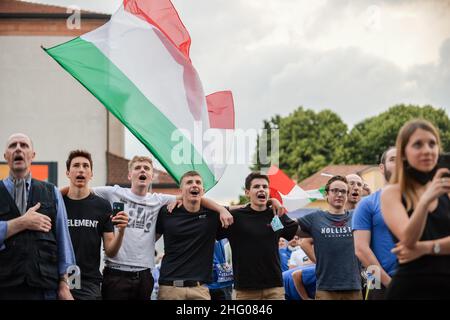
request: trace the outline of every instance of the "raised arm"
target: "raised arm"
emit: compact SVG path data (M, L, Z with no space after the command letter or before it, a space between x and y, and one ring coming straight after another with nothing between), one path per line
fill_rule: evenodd
M282 216L287 212L286 208L275 198L270 198L267 203L267 206L272 207L274 214L275 216L275 214L281 217ZM242 204L238 205L233 205L229 206L229 210L234 210L242 208L247 205L245 204Z
M437 199L442 195L450 192L450 179L442 177L444 174L450 172L450 170L442 168L438 170L435 176L419 199L410 218L407 213L401 201L400 189L398 185L394 185L386 187L381 196L381 201L383 216L389 228L400 242L406 246L411 248L419 241L422 236L428 214L432 205L436 203Z
M226 208L218 204L214 201L205 197L204 196L201 200L201 205L206 208L219 213L220 215L220 220L222 224L222 227L226 228L232 224L233 222L233 217Z
M104 243L105 253L108 257L112 258L116 256L121 246L126 228L128 224L128 219L129 221L128 215L122 211L117 213L117 215L112 218L112 222L115 223L118 231L116 235L114 232L103 232L103 239Z

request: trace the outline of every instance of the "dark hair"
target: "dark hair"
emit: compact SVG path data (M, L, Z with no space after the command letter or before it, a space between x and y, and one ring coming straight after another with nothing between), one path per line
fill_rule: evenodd
M387 154L390 150L395 149L395 146L389 146L383 153L380 158L380 164L386 165L386 158Z
M269 184L269 179L267 175L259 173L260 172L252 172L246 177L245 182L245 188L246 190L250 190L251 184L254 179L265 179Z
M93 164L91 155L88 151L82 150L74 150L70 152L68 157L66 161L66 167L67 171L69 171L71 163L72 160L77 157L82 157L86 158L89 162L90 163L91 171L93 168Z
M329 188L332 183L336 181L341 181L348 185L348 181L347 180L344 176L336 175L331 178L330 178L325 186L325 190L328 194L329 190Z
M180 186L182 182L185 177L200 176L201 178L201 176L197 171L191 170L193 171L189 171L185 173L184 173L180 179ZM202 179L203 181L203 178Z

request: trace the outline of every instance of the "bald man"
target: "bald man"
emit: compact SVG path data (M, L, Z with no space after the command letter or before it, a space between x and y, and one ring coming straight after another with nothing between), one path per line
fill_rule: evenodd
M10 136L7 141L4 156L10 170L9 176L0 182L0 300L10 299L17 300L72 299L67 280L67 269L75 264L74 254L68 230L66 209L60 193L55 186L49 183L32 179L30 169L35 153L31 139L26 134L17 133Z
M345 210L350 211L350 210L354 210L356 206L361 199L362 196L364 183L362 179L359 175L355 174L350 174L346 176L346 177L349 187L349 192L347 201L345 206Z

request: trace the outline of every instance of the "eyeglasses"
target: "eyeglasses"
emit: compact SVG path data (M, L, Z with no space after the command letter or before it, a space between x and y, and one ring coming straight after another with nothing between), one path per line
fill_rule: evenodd
M345 189L344 189L332 188L334 189L330 189L329 192L333 193L334 195L338 195L340 193L344 195L345 195L349 192Z

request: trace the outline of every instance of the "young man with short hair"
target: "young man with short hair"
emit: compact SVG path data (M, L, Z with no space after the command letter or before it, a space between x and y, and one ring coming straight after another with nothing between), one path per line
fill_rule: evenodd
M341 176L334 176L327 183L325 187L326 197L329 207L328 211L319 210L298 219L299 227L299 237L312 237L314 241L314 251L316 262L317 287L316 296L316 300L362 300L361 283L359 263L354 253L353 234L351 228L351 222L353 211L346 211L345 206L347 199L349 188L346 178Z
M100 272L100 262L102 239L106 256L114 257L120 248L129 216L124 212L120 212L110 220L112 211L109 202L91 193L89 187L89 183L93 175L93 167L91 154L83 150L75 150L70 152L66 163L66 174L70 182L68 193L63 197L67 212L69 229L78 267L81 272L81 288L72 288L71 293L76 300L101 300L101 286L102 276ZM118 232L114 234L113 222L116 226Z
M241 300L253 299L268 300L284 300L284 292L278 247L279 237L289 240L293 238L298 227L297 223L284 215L279 218L283 229L273 228L271 223L274 218L274 211L268 207L269 193L269 176L258 173L252 173L247 176L245 183L245 192L250 201L248 205L242 208L230 211L234 218L234 223L226 232L232 251L232 261L235 287L236 291L236 299Z
M182 197L182 206L174 209L170 214L166 205L160 210L156 226L157 237L164 235L164 249L165 253L161 264L159 284L158 300L210 300L209 288L205 285L212 281L214 245L216 238L220 236L222 227L217 213L201 206L201 201L204 191L202 178L197 171L189 171L182 176L180 186Z

